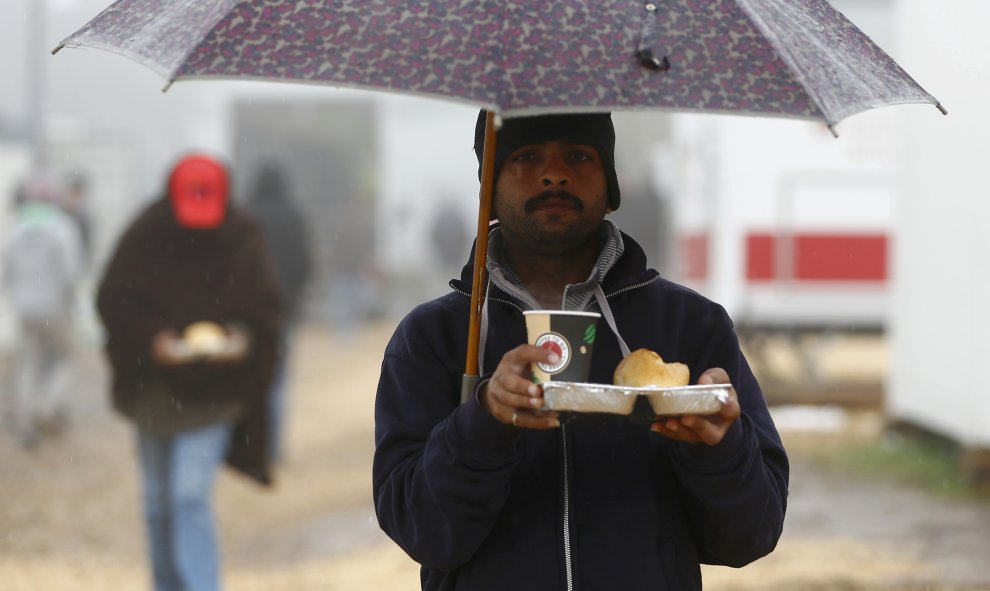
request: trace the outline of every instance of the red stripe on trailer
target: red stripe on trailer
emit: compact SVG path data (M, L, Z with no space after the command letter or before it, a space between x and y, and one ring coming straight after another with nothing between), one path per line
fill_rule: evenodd
M680 234L678 241L681 265L681 277L686 280L697 281L707 280L708 274L709 248L709 241L707 232L697 232Z
M887 281L887 238L883 235L824 235L797 235L796 240L796 279L801 280L870 281Z
M776 277L776 263L775 259L776 245L775 237L771 234L755 233L747 236L746 241L747 262L746 269L746 279L751 282L770 281Z
M790 238L766 233L752 233L746 236L746 280L755 283L791 279L798 281L854 281L885 282L888 277L887 260L888 240L885 234L811 233L799 233Z

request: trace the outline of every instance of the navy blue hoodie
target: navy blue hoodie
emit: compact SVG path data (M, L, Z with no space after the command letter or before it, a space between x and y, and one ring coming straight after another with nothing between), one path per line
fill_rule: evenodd
M723 308L693 291L667 281L648 268L643 250L625 235L625 251L601 283L621 334L631 350L643 347L690 366L692 384L709 367L725 368L736 390L743 414L717 446L676 442L649 430L649 424L614 415L582 415L551 431L520 430L496 421L475 401L458 404L467 340L472 262L467 265L451 293L417 307L401 321L385 352L376 403L376 448L373 472L374 499L380 527L421 566L422 587L428 590L680 590L701 588L700 563L742 566L772 551L781 535L787 496L788 462L761 391L739 347L732 323ZM483 367L493 370L505 352L527 341L520 302L493 286L489 301L489 323ZM603 324L596 341L589 381L608 384L622 355L616 337Z

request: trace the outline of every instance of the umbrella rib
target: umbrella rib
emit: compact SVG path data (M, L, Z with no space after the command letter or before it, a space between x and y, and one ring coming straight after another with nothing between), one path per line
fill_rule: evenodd
M167 83L162 90L164 92L168 90L174 81L178 79L177 73L186 62L188 57L193 54L211 32L215 30L216 25L230 16L234 6L245 2L248 0L227 0L225 4L230 3L224 10L217 12L217 18L213 21L209 27L205 28L205 34L201 35L196 43L191 45L187 51L183 53L182 58L176 62L178 65L173 68L167 77Z
M788 67L788 71L795 77L798 83L805 91L820 115L830 129L838 123L839 119L833 119L824 107L820 98L812 90L807 82L807 77L792 53L787 48L776 42L776 37L764 18L753 9L747 0L738 0L737 4L747 16ZM833 128L832 133L836 134Z
M763 14L754 5L753 0L737 0L738 5L760 31L785 63L797 82L801 85L834 135L834 126L847 117L875 107L902 104L928 103L934 105L945 115L945 110L938 101L926 91L874 42L864 35L868 55L861 62L856 59L852 49L844 46L841 36L827 39L816 33L825 30L801 22L800 16L810 17L805 13L794 12L809 6L785 4L778 0L762 0L760 6L767 12L778 10L799 26L802 36L802 43L816 47L816 53L833 54L830 61L849 96L840 101L828 94L830 86L811 83L814 81L799 54L780 41ZM855 28L840 12L826 2L822 2L822 10L830 11L833 18ZM896 71L898 75L879 76L872 78L867 75L869 70ZM877 82L884 85L883 89L877 87Z
M149 51L156 49L156 44L175 47L176 45L165 40L173 16L177 14L181 16L188 5L195 4L200 0L185 0L142 20L139 32L128 34L127 41L144 40L144 43L129 43L119 39L102 40L101 36L114 32L112 13L122 9L118 7L119 2L107 8L80 29L59 43L50 53L55 54L64 47L88 47L115 53L142 65L148 68L167 81L163 91L168 89L175 80L179 78L176 74L190 55L194 53L208 33L229 14L234 6L247 0L224 0L203 20L198 23L197 31L203 31L192 36L196 41L180 54L169 55L167 59L156 60ZM111 21L108 26L103 21ZM123 14L131 14L125 10Z

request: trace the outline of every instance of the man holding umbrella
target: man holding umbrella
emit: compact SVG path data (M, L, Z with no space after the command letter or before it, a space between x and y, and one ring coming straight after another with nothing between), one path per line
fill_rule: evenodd
M400 323L385 352L376 404L376 447L373 481L379 525L421 566L423 589L701 589L700 563L742 566L773 551L782 529L787 493L788 461L759 386L741 352L731 321L722 307L648 269L642 249L605 217L620 206L620 192L614 166L614 130L609 113L508 118L498 135L495 161L494 226L489 237L487 263L489 277L479 358L481 380L470 400L460 404L461 365L466 347L473 260L469 261L451 293L416 308ZM597 335L589 382L608 384L625 350L647 348L690 366L692 382L731 384L729 399L717 414L663 418L647 426L613 415L585 415L563 424L556 413L534 412L543 405L542 389L529 379L531 362L554 363L553 352L527 344L523 309L593 310L601 313L609 326ZM485 113L476 126L475 149L482 162Z

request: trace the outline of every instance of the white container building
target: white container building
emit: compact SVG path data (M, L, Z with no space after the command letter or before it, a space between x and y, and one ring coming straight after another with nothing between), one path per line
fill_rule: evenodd
M987 111L990 96L990 40L982 29L990 17L990 4L983 0L957 0L949 4L924 0L901 0L897 5L899 61L948 107L948 117L934 117L927 111L907 108L901 128L901 183L893 263L892 360L887 399L888 417L939 433L962 444L972 468L990 476L990 402L983 376L990 354L990 170L990 115Z

